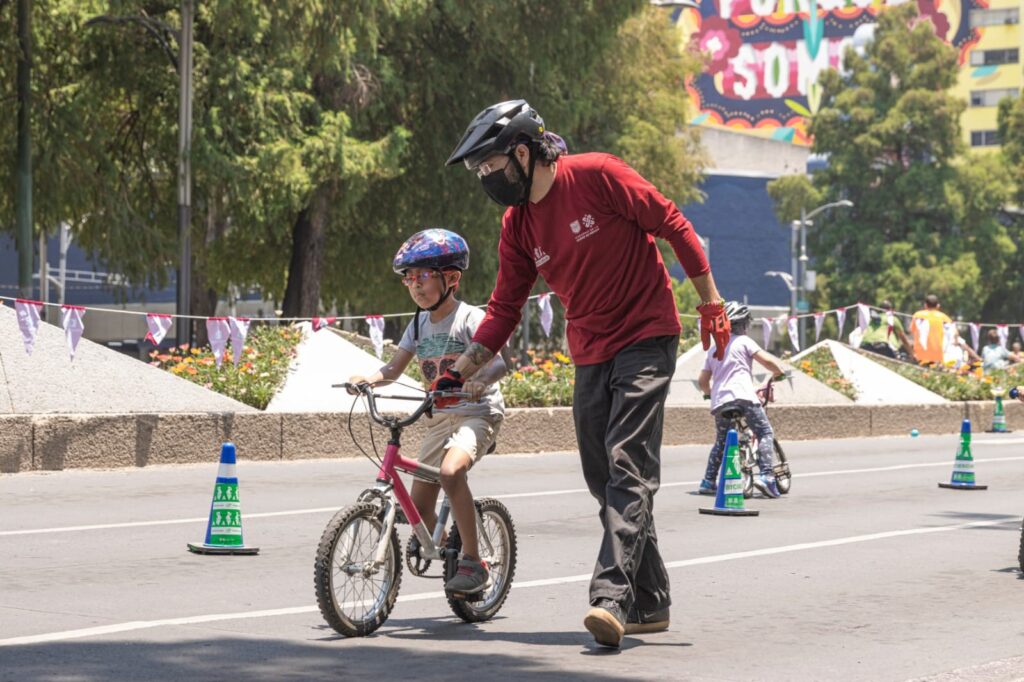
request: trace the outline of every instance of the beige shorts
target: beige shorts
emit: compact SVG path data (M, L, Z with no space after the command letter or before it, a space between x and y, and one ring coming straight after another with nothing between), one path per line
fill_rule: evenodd
M503 419L503 416L471 416L439 414L426 420L427 432L419 449L418 462L434 467L440 467L446 453L451 447L456 447L470 454L474 463L479 461L495 441Z

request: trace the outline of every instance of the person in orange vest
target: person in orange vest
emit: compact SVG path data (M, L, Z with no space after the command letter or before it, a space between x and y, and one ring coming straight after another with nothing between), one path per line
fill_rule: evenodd
M928 294L924 300L924 308L914 313L912 321L913 354L918 363L924 365L930 364L937 365L943 365L944 341L944 324L953 322L949 316L942 312L938 297L933 294ZM923 320L927 325L923 325L918 320Z

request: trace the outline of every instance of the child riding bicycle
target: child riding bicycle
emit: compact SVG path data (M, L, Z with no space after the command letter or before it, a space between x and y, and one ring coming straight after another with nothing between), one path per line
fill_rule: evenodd
M754 389L751 368L755 360L777 377L785 373L776 358L762 349L746 335L751 319L748 307L735 301L729 301L725 308L731 327L731 335L722 360L715 359L714 349L710 349L703 369L699 376L699 385L706 398L710 396L716 428L716 441L710 452L706 471L698 490L699 494L715 494L717 475L722 462L727 432L731 427L731 421L723 415L733 407L742 410L745 420L758 440L757 452L760 475L753 479L755 487L768 497L777 499L780 495L772 469L773 447L773 430Z
M441 486L418 480L412 484L411 497L428 528L437 523L435 510L440 487L444 489L463 542L463 555L457 573L444 587L451 592L474 594L484 589L488 581L488 568L479 558L474 500L467 481L468 470L493 446L506 409L497 381L507 372L500 355L463 385L463 391L472 394L472 402L449 398L436 400L434 415L425 420L427 431L419 452L419 462L441 469ZM485 312L454 298L463 272L469 267L469 246L460 235L445 229L428 229L415 234L402 245L393 260L393 270L400 275L418 309L413 321L406 329L394 358L370 377L354 376L349 381L354 384L397 380L415 356L427 381L435 387L439 378L450 373L451 367L469 344Z

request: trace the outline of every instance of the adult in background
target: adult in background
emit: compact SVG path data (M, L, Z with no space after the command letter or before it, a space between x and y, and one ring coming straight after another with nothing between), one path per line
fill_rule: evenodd
M870 320L868 326L861 339L860 348L895 359L902 346L908 353L912 352L912 344L906 335L901 320L894 314L892 302L884 299L879 305L881 312L873 308L870 312Z
M446 164L462 163L480 179L483 192L505 207L499 245L499 272L486 314L467 350L435 384L436 389L456 389L500 350L515 328L539 274L565 305L569 348L576 365L573 413L583 472L589 490L597 500L604 533L590 587L590 604L583 623L600 645L618 647L624 634L665 630L669 624L670 589L667 573L658 549L652 503L660 481L660 453L664 406L675 364L680 324L669 277L654 238L668 241L700 297L702 341L707 349L713 336L720 356L729 339L729 321L696 232L676 206L621 159L606 153L568 154L562 139L546 130L542 118L522 99L488 106L474 118Z
M933 294L928 294L924 300L924 308L914 313L912 321L913 353L915 358L919 364L942 366L944 359L944 345L945 339L944 324L952 322L951 318L942 311L938 297ZM927 324L927 329L922 329L918 320L924 320Z

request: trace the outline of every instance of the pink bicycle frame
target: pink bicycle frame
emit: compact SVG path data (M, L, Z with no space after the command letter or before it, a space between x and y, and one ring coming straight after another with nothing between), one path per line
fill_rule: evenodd
M386 483L391 485L400 507L405 514L410 524L415 528L422 523L422 519L401 479L396 473L396 469L413 474L420 472L428 475L432 478L439 478L439 470L402 456L396 444L389 442L376 480L380 483Z

